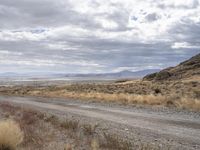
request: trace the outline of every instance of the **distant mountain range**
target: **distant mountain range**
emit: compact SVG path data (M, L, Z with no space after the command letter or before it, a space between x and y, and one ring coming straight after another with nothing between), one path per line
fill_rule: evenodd
M148 74L159 71L158 69L146 69L148 70L144 70L133 72L128 70L120 71L122 72L111 73L107 73L89 74L91 73L85 74L73 74L55 73L27 73L29 74L23 73L16 73L10 72L0 73L0 77L3 78L37 78L35 79L40 78L77 78L82 79L80 78L87 79L117 79L124 78L122 79L128 78L132 79L137 78L141 78Z
M146 69L148 70L144 70L133 72L128 70L120 71L122 72L111 73L107 73L91 74L68 74L64 77L70 77L85 78L108 78L112 79L127 78L140 78L148 74L159 71L158 69Z

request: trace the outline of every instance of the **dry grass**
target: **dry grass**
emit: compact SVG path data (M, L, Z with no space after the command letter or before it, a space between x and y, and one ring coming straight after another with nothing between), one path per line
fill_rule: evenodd
M8 103L1 103L0 106L0 110L1 110L7 115L3 115L6 117L11 118L16 121L19 125L24 134L24 139L22 143L20 144L20 148L22 148L22 150L29 149L40 149L43 147L43 143L48 141L48 140L52 133L49 129L48 132L42 132L42 134L41 135L41 131L45 130L46 125L47 126L49 127L49 125L45 123L44 122L45 114L38 112L40 111L35 111L31 109L22 108L20 107L14 106Z
M100 148L100 147L98 139L95 138L91 140L91 149L94 150L99 150Z
M80 97L88 99L95 99L107 101L113 102L117 102L125 104L143 104L158 105L162 104L164 101L165 100L164 97L160 96L150 95L139 95L129 94L125 94L121 93L117 94L113 93L115 94L96 93L95 92L91 93L78 93L77 96Z
M102 141L101 142L100 144L101 146L102 147L115 150L131 150L133 147L132 143L127 141L123 140L117 136L116 135L112 135L107 133L104 133L104 138L106 138Z
M67 144L64 148L64 150L73 150L73 146L69 144Z
M179 107L188 109L200 111L200 100L196 99L192 99L184 97L182 98L181 99L178 103Z
M172 106L180 108L185 108L195 110L200 110L200 83L199 78L195 77L197 78L192 78L188 79L172 81L165 81L155 82L138 80L108 83L86 83L63 85L55 86L55 85L43 87L28 86L26 87L18 86L10 88L11 87L0 87L0 93L4 94L15 95L23 95L41 96L50 97L71 98L76 99L89 100L101 102L115 102L128 105L131 104L159 105L166 106Z
M60 126L65 129L72 130L74 132L78 130L79 126L79 121L75 120L66 120L62 122L61 121Z
M93 125L89 124L85 124L83 125L82 126L83 130L85 135L90 135L88 136L96 134L96 131L99 125L97 124Z
M19 144L23 141L23 133L20 128L18 124L15 122L11 120L7 120L5 121L1 121L0 124L0 150L15 150Z
M99 144L101 148L104 148L114 150L145 150L169 150L170 148L169 144L168 146L163 146L162 148L162 146L150 143L142 143L141 141L137 141L135 140L131 142L121 138L118 136L114 134L104 133L104 139L100 140L100 144Z
M47 92L43 92L43 96L52 97L61 97L69 98L86 100L90 100L102 102L115 102L128 105L131 104L137 104L154 105L171 106L179 108L186 108L188 109L200 111L200 100L196 98L194 98L187 96L182 96L182 97L175 95L177 94L167 95L168 96L159 94L156 95L152 94L146 95L142 95L123 93L115 93L111 94L107 93L89 92L90 93L82 92L71 92L64 90L61 91Z
M111 94L107 93L91 92L88 93L84 92L78 92L60 91L56 91L54 92L43 92L44 97L45 96L56 97L64 97L68 98L92 100L112 102L117 102L125 104L143 104L156 105L160 105L164 103L166 99L164 96L160 95L152 95L154 94L146 95L139 95L133 94L115 93Z

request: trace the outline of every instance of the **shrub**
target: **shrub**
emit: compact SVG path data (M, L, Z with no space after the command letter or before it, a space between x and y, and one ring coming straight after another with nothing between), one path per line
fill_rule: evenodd
M159 80L165 80L169 78L170 76L171 78L171 74L167 71L162 71L156 74L156 78L154 79Z
M132 143L127 141L120 138L116 135L105 133L104 134L104 141L101 141L101 147L115 150L131 150L133 147Z
M94 135L96 132L97 128L99 125L98 124L92 125L88 124L84 124L82 127L85 134L88 135Z
M1 121L0 124L0 150L15 150L18 145L23 141L23 134L18 124L15 122L11 120L6 120L8 121Z
M76 131L77 130L79 125L79 121L73 120L67 120L63 122L62 121L61 126L62 128L71 130Z
M200 99L200 90L196 90L192 92L194 93L194 98L199 99Z
M157 89L154 89L155 94L157 94L161 93L161 90L159 88L155 88Z

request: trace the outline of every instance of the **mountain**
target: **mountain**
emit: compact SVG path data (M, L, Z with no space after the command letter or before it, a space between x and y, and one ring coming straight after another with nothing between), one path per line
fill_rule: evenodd
M85 78L107 78L112 79L127 78L140 78L148 74L159 70L157 69L148 69L146 70L138 71L134 72L127 70L122 71L120 72L112 73L108 73L92 74L68 74L64 77L70 77Z
M56 73L43 73L39 72L25 73L18 73L10 72L0 73L0 78L5 79L3 78L10 79L31 79L46 79L63 78L80 79L78 80L85 79L89 80L92 79L96 79L94 80L103 79L127 79L141 78L150 73L152 73L160 70L156 69L146 69L148 70L143 70L134 72L127 70L125 70L120 72L112 73L108 73L90 74L74 74Z
M174 67L170 67L166 69L162 70L159 72L158 72L151 74L148 75L143 78L145 80L155 80L159 81L164 80L174 80L188 78L196 76L200 76L200 54L199 54L195 56L186 61L185 61Z
M9 72L2 72L4 73L0 73L0 78L22 78L30 76L31 75L23 73Z

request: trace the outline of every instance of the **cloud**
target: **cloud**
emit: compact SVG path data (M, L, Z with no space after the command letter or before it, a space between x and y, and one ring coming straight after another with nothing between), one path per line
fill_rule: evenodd
M0 56L11 55L15 55L19 56L24 55L20 52L13 52L6 50L0 50Z
M20 68L16 71L29 71L34 70L68 72L107 72L125 69L138 70L149 68L162 68L177 64L179 62L199 52L200 38L200 0L134 0L83 0L85 1L77 0L28 0L1 0L0 5L0 53L1 63L0 67L10 70L14 68Z
M190 9L197 8L199 5L199 0L176 0L178 1L170 0L165 1L167 0L161 0L159 3L159 5L163 7L164 5L164 7L175 8L181 8Z
M189 43L185 42L179 42L181 43L177 42L173 44L172 47L174 49L186 48L189 49L200 49L200 45L193 45Z

